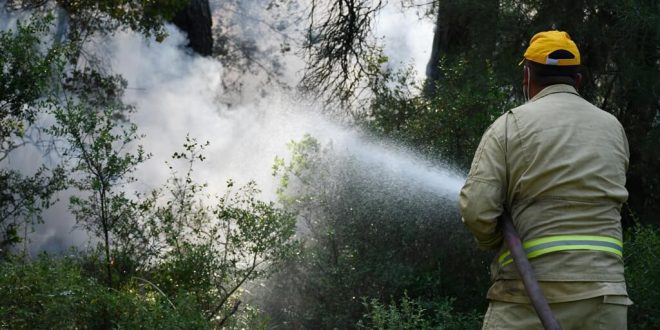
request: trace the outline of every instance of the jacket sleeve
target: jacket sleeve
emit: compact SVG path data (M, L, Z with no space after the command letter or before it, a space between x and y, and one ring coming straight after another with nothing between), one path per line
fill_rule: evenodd
M499 124L503 124L503 120L497 120L485 133L476 152L466 181L459 195L459 204L462 216L462 220L474 236L480 248L485 249L498 249L502 243L502 234L497 225L498 218L502 213L505 200L506 182L506 164L503 145L497 134Z

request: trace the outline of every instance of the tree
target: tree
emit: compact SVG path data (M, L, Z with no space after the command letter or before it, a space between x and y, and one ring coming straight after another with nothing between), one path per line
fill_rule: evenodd
M444 77L442 67L451 66L469 56L468 61L472 75L463 77L472 80L485 70L489 61L493 54L498 30L492 28L497 25L499 1L487 0L448 0L446 1L432 1L433 12L435 18L435 28L431 53L427 67L427 79L425 91L429 96L434 96L436 90L441 88Z
M54 114L63 126L50 131L63 138L67 133L63 132L77 125L89 125L95 121L93 117L100 112L105 127L78 127L82 133L99 133L94 137L108 136L116 141L98 141L99 144L119 142L118 137L111 134L114 121L124 116L121 112L130 108L123 105L120 99L123 88L120 77L106 77L103 66L92 54L81 51L91 35L110 34L121 28L129 28L160 40L165 37L164 22L173 16L175 11L186 5L186 0L176 1L156 5L150 2L128 0L124 1L56 1L29 0L25 1L7 1L2 5L10 11L28 11L27 24L19 22L15 31L2 32L0 39L2 45L0 62L4 82L0 88L0 161L4 160L13 151L29 143L51 151L56 144L47 136L43 140L33 140L34 135L44 134L44 127L34 126L35 120ZM0 207L1 211L0 226L3 232L0 243L3 248L18 241L17 230L28 224L41 221L41 210L49 206L53 193L64 188L64 170L57 167L53 171L43 167L32 177L25 177L12 170L1 169L2 184ZM115 174L112 169L97 168L102 187L88 187L100 192L109 188L105 185L118 178L109 178L105 174ZM80 149L86 143L91 146L95 142L82 140L90 136L70 137L78 140ZM56 5L64 9L57 11L57 26L53 26ZM108 204L99 208L105 213ZM100 222L105 226L109 217ZM50 34L55 27L55 35ZM84 122L75 123L76 119Z
M40 112L52 104L52 80L63 71L67 51L66 47L50 44L46 36L53 19L52 15L34 16L28 23L19 22L15 30L0 31L0 71L2 84L0 84L0 162L6 162L12 153L28 144L42 142L33 139L32 132L33 125ZM49 168L42 166L33 175L25 175L18 171L6 168L0 169L0 256L6 253L8 248L21 240L19 231L27 231L29 226L41 221L41 211L50 205L54 193L64 188L64 172L60 167Z
M84 98L79 101L70 101L65 108L58 108L53 112L58 123L50 130L54 135L65 139L68 145L64 153L72 162L72 175L69 181L71 185L87 196L83 197L74 196L70 198L71 209L79 225L103 240L107 272L107 285L112 288L111 256L110 252L112 235L123 222L131 221L130 216L132 212L133 203L121 189L127 183L134 181L130 174L147 156L140 145L135 152L126 151L138 137L136 125L126 122L116 122L117 113L124 115L127 109L117 104L108 104L102 109L97 109Z
M90 55L81 53L84 44L92 34L110 34L120 28L131 28L148 36L153 35L159 40L165 37L164 22L186 4L186 0L171 1L166 4L140 1L58 1L28 0L24 1L7 1L1 5L9 11L29 11L25 23L19 22L15 30L0 31L0 64L3 83L0 87L0 161L6 160L13 151L30 144L42 149L51 150L53 145L47 136L42 139L44 127L34 126L36 119L46 117L49 109L62 114L61 107L77 107L70 101L84 96L90 109L114 97L115 83L100 73L104 69ZM25 176L14 170L0 168L0 248L4 251L9 246L19 241L18 231L41 220L41 211L50 206L54 192L64 189L65 171L57 166L53 170L43 166L32 176ZM57 13L58 23L54 26L54 8L58 5L65 9ZM94 67L78 65L82 55ZM61 96L64 90L69 94L63 103ZM53 37L51 30L55 27L57 31ZM118 112L111 116L122 116ZM94 89L99 93L92 96Z
M197 324L244 325L256 313L250 308L240 317L233 317L238 310L243 288L250 281L267 276L280 262L294 252L297 246L293 238L296 220L291 214L255 197L260 193L253 182L236 190L229 182L227 195L213 198L214 205L201 203L208 201L191 177L192 162L186 179L176 176L170 183L172 196L163 197L159 191L147 196L131 195L126 185L134 180L132 173L148 156L137 143L140 137L130 117L134 107L123 103L122 98L126 83L121 77L108 75L104 63L82 50L90 35L101 37L122 28L131 28L148 35L163 36L163 17L160 9L167 10L168 6L154 7L152 2L134 1L103 2L84 1L80 2L61 2L68 12L58 17L68 22L57 27L68 27L68 33L58 35L47 46L55 45L69 50L61 59L60 71L47 71L45 66L36 71L15 70L12 63L42 58L29 55L43 55L44 46L31 30L26 35L37 46L9 49L24 56L4 65L2 73L24 78L17 73L28 72L36 77L33 82L35 89L46 78L54 79L44 83L53 95L46 107L35 107L34 117L44 116L56 122L46 130L63 156L66 168L71 173L66 182L78 191L70 200L70 207L79 225L99 239L100 258L94 251L78 264L94 277L100 259L104 285L99 288L93 278L84 278L102 298L87 299L74 292L66 306L80 306L80 302L97 302L101 306L91 312L100 323L88 322L85 326L100 327L131 324L118 315L133 314L155 322L171 307L177 311L198 311L192 317ZM22 86L9 88L2 98L3 123L33 125L34 119L26 116L26 105L8 101L10 96L22 96L33 86L18 79ZM23 206L29 216L39 212L37 187L47 183L38 176L20 186L10 186L16 192L7 198L3 190L2 199L16 202L19 195L32 205ZM50 11L53 1L14 1L7 4L15 10L26 8L33 10L32 18ZM57 304L38 296L52 293L40 283L38 289L21 291L35 296L25 300L36 302L50 313ZM143 315L121 305L121 301L129 305L142 299L154 302L140 307L156 310L153 315ZM22 325L26 318L12 314L17 308L8 299L0 308L1 315L9 305L13 325ZM197 144L189 139L186 152L177 154L176 158L197 158ZM2 172L0 183L15 182L17 172ZM78 269L63 273L66 281L80 278ZM8 242L15 242L16 228L7 226ZM36 92L26 100L40 99L45 92ZM23 127L7 134L18 136ZM42 28L47 36L52 24ZM128 265L138 265L127 273ZM4 208L0 214L5 225ZM29 261L14 259L19 264ZM201 314L206 322L198 322ZM44 276L58 276L50 272ZM19 312L33 312L19 308Z
M242 101L245 95L258 95L262 97L281 91L290 91L297 81L286 74L292 71L290 65L297 62L298 58L293 56L295 44L300 43L300 23L303 19L300 10L304 3L290 0L256 1L229 0L218 2L216 6L213 29L213 54L223 65L223 86L228 105L232 106L232 101L237 99Z
M635 303L629 310L629 323L640 329L652 329L660 326L660 318L658 317L660 310L660 294L655 290L647 289L658 286L660 279L660 267L655 260L660 252L660 230L656 227L640 224L638 221L634 226L629 228L625 234L625 246L626 246L624 258L626 267L625 272L627 289L630 297Z

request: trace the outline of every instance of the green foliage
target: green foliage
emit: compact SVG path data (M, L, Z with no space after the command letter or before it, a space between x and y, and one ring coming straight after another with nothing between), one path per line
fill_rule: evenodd
M70 207L79 225L103 241L107 267L107 284L112 287L111 255L111 238L124 223L132 221L132 216L135 205L122 189L124 184L135 180L130 175L147 156L140 146L135 152L126 151L137 138L137 125L117 120L116 115L126 110L122 103L113 98L106 102L88 98L87 90L78 94L82 99L77 102L70 101L62 108L55 108L53 112L57 123L49 130L54 136L63 138L67 143L64 155L70 158L72 175L68 182L86 197L74 196L70 197ZM98 110L95 106L105 106Z
M42 109L51 103L50 95L53 88L51 84L54 77L60 74L63 69L67 49L59 45L50 45L46 37L54 18L50 15L36 15L27 23L19 22L15 30L0 31L0 116L0 161L7 159L12 152L27 144L30 139L30 129ZM31 175L4 168L0 169L0 257L6 253L8 248L22 240L19 231L28 232L28 228L41 221L41 211L50 205L54 193L63 188L64 171L58 167L51 169L43 166Z
M425 310L414 301L411 301L405 294L400 304L391 304L387 306L382 304L376 299L363 303L368 310L368 314L365 314L364 319L358 322L358 327L368 329L399 329L403 330L408 329L429 329L428 321L424 317Z
M292 175L299 178L308 172L318 169L320 162L319 155L321 152L321 145L310 134L305 134L302 140L298 142L292 141L287 145L292 155L288 165L284 158L276 156L273 166L273 176L279 176L279 185L276 192L279 199L287 205L291 205L297 201L295 198L301 196L290 196L285 193L289 187L289 183Z
M452 307L453 299L447 299L436 302L427 303L411 300L407 295L403 295L399 304L393 303L389 305L385 305L374 299L363 302L368 311L357 324L358 328L368 329L391 330L407 329L424 330L436 329L439 330L454 330L477 329L481 328L482 318L479 313L473 312L463 314L455 312Z
M0 160L5 159L10 151L17 147L17 138L23 138L29 126L33 124L40 108L46 104L44 98L52 88L51 84L54 76L59 75L63 69L66 51L63 47L49 45L46 36L52 25L53 16L49 15L37 16L27 23L19 23L15 30L0 31L0 72L2 84L0 84Z
M53 259L45 256L33 261L15 258L1 265L5 273L0 272L0 288L14 288L4 301L0 299L0 318L7 321L2 326L23 328L30 324L38 325L50 322L59 327L182 328L266 328L269 320L257 309L241 301L245 286L255 280L266 278L283 262L296 253L298 245L293 239L295 228L295 216L255 197L260 193L252 182L233 191L233 181L228 183L228 191L210 207L203 191L206 186L194 182L192 172L194 162L205 160L202 151L206 144L198 144L196 140L188 138L182 152L175 153L173 158L184 161L188 166L184 176L179 176L170 163L173 175L166 187L153 193L139 203L112 199L110 213L114 242L112 247L104 246L70 258ZM85 200L78 199L73 210L89 217L87 226L98 229L99 224L93 223L103 199L93 200L93 196ZM120 208L129 208L131 212L111 213ZM82 182L90 187L103 186ZM94 175L87 180L98 180Z
M1 73L3 82L0 88L2 123L2 137L21 133L20 123L24 121L30 123L34 120L37 109L33 107L22 109L26 106L31 105L47 91L53 74L62 67L61 49L55 48L42 49L49 44L40 39L45 38L53 20L52 16L35 17L33 21L26 23L18 22L17 30L0 31L0 64L3 69Z
M164 23L173 18L176 12L189 4L190 0L169 0L156 2L147 0L102 0L65 1L57 0L58 4L64 8L75 18L74 22L78 29L91 30L99 30L103 32L112 32L122 27L128 27L147 36L155 35L158 40L163 40L167 35L164 28Z
M26 239L20 235L19 230L26 232L39 223L43 221L41 212L51 205L53 194L65 187L65 175L61 166L49 172L45 167L41 167L34 175L26 177L13 170L0 170L0 260L6 254L11 246Z
M461 296L460 308L470 310L485 303L483 295L487 281L487 256L476 250L472 239L462 225L454 207L442 207L451 202L442 194L385 169L384 165L366 162L328 146L322 147L313 138L306 136L302 141L289 145L292 153L290 162L279 160L274 167L285 185L281 193L284 206L297 212L304 248L299 258L289 264L274 280L272 296L275 300L267 310L273 315L282 315L282 319L273 319L292 327L352 328L365 311L360 299L399 297L406 291L415 299L431 300L438 297ZM473 270L468 277L453 271L460 268Z
M184 8L189 4L191 0L161 0L157 1L141 0L80 0L76 1L60 0L51 1L37 0L7 0L6 8L12 10L31 10L40 9L46 11L52 8L53 3L66 10L69 21L69 27L68 38L78 45L93 33L110 34L122 29L131 29L146 36L155 36L158 41L162 41L167 35L164 25L167 21L171 20L178 11Z
M124 177L145 157L142 151L121 154L112 148L125 146L136 138L134 125L117 123L130 108L120 102L125 83L120 77L103 75L98 68L77 64L85 41L93 33L111 33L123 26L161 39L165 37L164 22L189 2L185 1L161 1L157 4L150 1L57 1L66 9L69 16L68 40L64 40L59 36L51 38L54 16L47 1L10 1L4 5L8 9L37 9L14 29L0 32L0 65L3 82L0 86L0 161L6 159L10 152L29 143L42 143L33 140L30 134L43 133L43 127L33 126L37 117L45 117L49 108L59 123L50 131L54 136L63 138L73 147L65 153L79 161L73 167L73 172L85 172L90 176L70 182L79 189L94 192L88 199L76 197L72 199L80 223L100 236L105 236L106 248L108 244L108 233L118 220L119 214L126 213L131 204L122 193L115 193L113 186L130 178ZM64 187L64 171L56 167L53 171L43 167L31 177L20 175L15 171L0 168L1 186L0 248L4 251L6 247L19 241L18 230L40 221L40 211L49 206L53 194ZM87 56L87 62L96 63L94 59ZM116 134L115 129L124 130Z
M660 231L655 227L637 224L626 232L625 250L626 278L628 292L634 303L629 309L629 322L636 329L656 329L660 327L660 292L654 289L660 287L660 264L658 260L660 253Z
M643 174L636 179L629 182L630 188L636 190L641 189L643 192L643 196L632 196L628 201L636 211L640 220L646 223L652 223L656 226L660 226L660 221L657 215L660 214L660 182L660 177L657 170L660 165L660 148L657 147L660 145L660 113L658 113L653 127L641 142L640 153L634 166Z
M434 82L437 86L433 96L425 96L416 85L410 71L394 72L387 72L377 79L372 79L370 83L374 96L369 106L365 124L376 133L400 140L433 157L439 158L462 169L468 168L480 139L481 135L494 120L505 111L513 107L510 96L511 89L504 87L496 80L492 65L488 65L487 70L475 73L467 60L462 58L452 61L446 59L441 62L439 69L443 77L442 81Z
M75 257L55 258L43 255L32 262L20 259L15 259L0 263L0 289L3 293L0 297L0 327L13 329L54 328L119 328L206 329L212 328L206 319L195 307L194 303L184 297L172 301L162 295L156 288L137 279L115 290L110 290L92 278L84 276Z
M229 181L225 196L207 197L204 184L197 184L192 177L193 161L203 161L202 148L193 138L186 141L185 151L174 155L175 159L188 161L188 172L180 177L171 165L172 177L166 186L145 196L130 196L125 185L134 181L132 173L148 156L136 143L140 137L129 116L133 109L121 101L126 83L120 76L105 75L101 62L87 54L83 63L78 62L85 42L93 34L110 34L121 28L130 28L161 40L165 35L163 23L188 1L170 1L155 3L151 1L67 1L59 2L67 11L69 28L65 40L45 41L52 28L52 14L41 20L39 10L29 18L30 24L19 24L16 32L1 32L2 72L5 82L1 87L2 159L17 146L16 140L23 137L32 127L39 116L55 120L54 124L45 131L57 140L54 144L66 160L66 169L72 174L65 180L63 167L56 170L57 176L47 176L45 168L32 177L22 177L18 172L2 170L0 248L4 255L6 246L20 240L16 217L39 218L42 209L49 206L50 196L67 183L79 192L70 199L70 207L79 225L101 239L101 245L77 258L53 259L46 257L33 261L13 258L2 265L3 288L16 287L24 290L12 291L0 305L0 327L147 328L265 328L269 320L257 309L240 301L244 286L254 280L267 277L282 261L295 253L298 244L294 241L295 217L272 204L258 200L259 191L253 181L237 189ZM49 13L44 1L9 2L11 8L40 8Z
M256 196L260 193L253 181L236 190L233 180L228 182L226 194L218 197L207 196L206 184L197 183L193 177L194 164L205 159L203 152L208 143L202 144L188 137L181 152L173 153L174 162L169 163L172 175L165 187L153 192L139 204L139 218L133 225L123 229L123 234L118 235L121 247L138 261L137 268L149 273L151 279L169 297L192 294L197 305L208 319L218 326L239 322L241 318L231 318L241 303L240 298L244 286L252 281L267 277L277 266L295 253L298 245L293 239L295 228L295 217L271 203L260 201ZM175 162L184 162L186 170L182 176L175 169Z
M245 305L242 307L243 311L232 318L226 323L226 328L229 329L246 330L244 329L257 330L262 330L271 329L270 324L270 318L266 315L259 309L253 305Z

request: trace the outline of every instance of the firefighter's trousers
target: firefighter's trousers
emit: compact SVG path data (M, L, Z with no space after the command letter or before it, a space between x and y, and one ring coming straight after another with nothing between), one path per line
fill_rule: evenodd
M581 329L590 330L598 330L602 329L613 330L627 330L627 309L631 302L626 296L602 296L594 298L562 303L553 303L549 305L563 330ZM542 324L531 305L496 301L491 301L484 319L483 330L514 330L518 329L525 330L543 330Z

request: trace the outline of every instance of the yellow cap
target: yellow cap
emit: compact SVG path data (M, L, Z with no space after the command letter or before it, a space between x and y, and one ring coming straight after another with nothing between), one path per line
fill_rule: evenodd
M546 31L535 34L530 41L529 46L524 54L525 59L541 64L546 65L569 66L580 65L580 54L576 45L571 39L569 33L562 31ZM548 55L560 50L566 51L571 54L573 58L552 58Z

